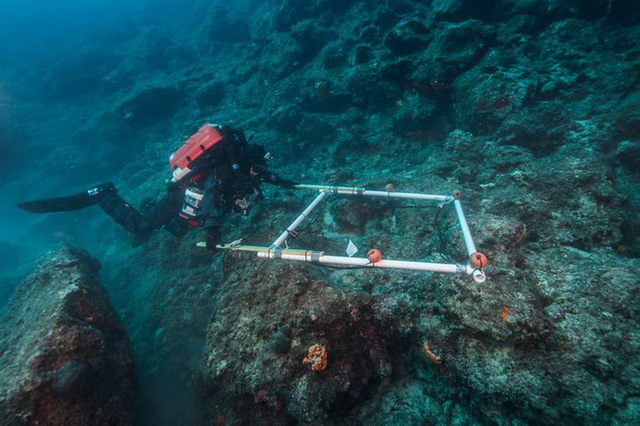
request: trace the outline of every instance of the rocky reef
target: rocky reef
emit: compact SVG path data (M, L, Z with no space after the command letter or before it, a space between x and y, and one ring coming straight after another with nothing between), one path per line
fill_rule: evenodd
M137 381L131 347L126 331L97 276L100 264L84 251L70 246L62 245L47 255L41 262L34 273L25 279L16 290L0 328L0 423L4 425L40 424L78 425L97 424L126 425L133 423L133 407Z
M17 165L1 171L5 191L37 197L66 192L70 185L113 179L126 199L137 205L163 193L168 175L167 157L204 122L223 122L242 127L275 155L271 169L298 182L355 185L381 190L390 182L399 191L447 194L459 188L477 245L489 258L486 283L478 285L467 277L378 270L335 270L263 260L235 253L207 253L194 245L202 238L194 231L180 241L158 232L144 248L129 249L129 236L98 213L35 220L25 232L29 241L51 242L42 236L61 235L91 248L105 264L104 280L132 335L139 364L148 424L191 422L241 424L559 424L632 424L640 420L639 332L640 203L640 3L630 0L511 0L263 1L247 0L228 4L197 0L187 9L164 2L134 25L123 25L110 34L91 34L91 46L41 53L48 72L9 70L0 95L0 107L21 98L20 106L0 110L13 124L28 116L47 124L47 131L5 125L12 140L26 140L33 149L16 152L15 143L0 146ZM386 258L465 262L469 260L450 206L408 206L402 203L331 197L316 219L292 244L341 254L350 238L361 250L378 247ZM268 245L314 196L311 192L265 188L265 200L246 217L225 217L224 240ZM49 164L65 164L51 174L18 174L23 163L48 171ZM84 375L84 367L72 364L65 375ZM66 113L53 117L53 106Z
M219 417L247 421L342 424L366 423L377 424L423 423L435 418L461 422L486 423L497 417L515 422L555 424L559 422L592 423L603 419L624 424L638 417L638 362L633 355L639 349L637 272L640 262L625 260L608 248L589 252L562 246L528 256L522 268L492 268L487 285L477 286L465 279L437 276L427 280L412 272L336 271L262 262L256 267L247 264L248 258L229 261L232 273L224 282L209 330L206 357L211 377L209 386L211 418ZM315 372L303 362L310 346L321 343L327 350L327 369Z

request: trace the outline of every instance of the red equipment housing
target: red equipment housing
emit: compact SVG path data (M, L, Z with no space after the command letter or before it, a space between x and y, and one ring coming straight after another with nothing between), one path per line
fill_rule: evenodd
M207 124L202 127L185 142L183 146L176 151L171 155L169 160L172 173L172 181L177 182L192 172L205 157L204 154L211 151L211 149L224 139L224 138L218 127L212 124Z

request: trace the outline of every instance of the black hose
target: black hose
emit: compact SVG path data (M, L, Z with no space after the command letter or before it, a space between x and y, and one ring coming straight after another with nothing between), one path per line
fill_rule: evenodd
M437 232L439 243L439 253L443 258L446 262L453 263L450 255L449 255L447 247L448 243L443 233L440 219L440 215L448 205L452 204L448 204L438 208L434 220L434 228Z

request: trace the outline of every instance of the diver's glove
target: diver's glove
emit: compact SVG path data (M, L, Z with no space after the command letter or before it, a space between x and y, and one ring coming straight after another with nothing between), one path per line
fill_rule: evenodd
M292 189L296 187L295 186L299 184L299 183L290 180L284 179L280 179L278 183L281 187Z
M242 188L244 189L252 187L259 183L250 176L242 174L237 176L236 180L235 185L238 188Z
M263 177L264 182L266 182L278 186L291 189L300 183L289 180L280 178L278 174L271 172L267 172Z
M221 234L219 228L215 227L212 227L207 230L206 243L206 248L209 250L216 250L216 245L221 244L222 240Z

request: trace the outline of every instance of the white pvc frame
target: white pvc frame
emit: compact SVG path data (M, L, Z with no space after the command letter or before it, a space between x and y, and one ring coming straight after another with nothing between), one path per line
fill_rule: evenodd
M317 185L295 185L296 189L312 189L320 192L309 205L269 247L240 245L219 245L218 248L236 251L250 251L257 252L258 257L269 259L278 259L337 265L347 265L365 267L404 269L426 271L453 273L461 273L472 275L476 282L481 283L485 281L486 277L482 268L476 268L469 263L465 264L453 264L384 259L377 262L372 262L367 258L360 258L325 255L323 251L282 248L287 239L318 205L324 199L331 194L349 195L428 200L446 203L454 203L457 216L469 256L477 252L472 236L459 199L449 195L436 195L417 193L408 193L389 191L371 191L364 188Z

